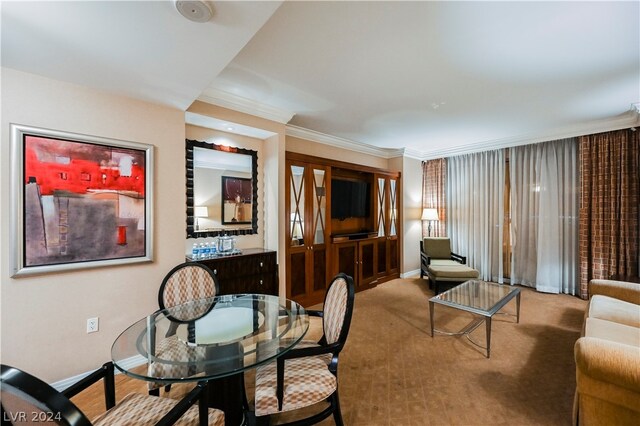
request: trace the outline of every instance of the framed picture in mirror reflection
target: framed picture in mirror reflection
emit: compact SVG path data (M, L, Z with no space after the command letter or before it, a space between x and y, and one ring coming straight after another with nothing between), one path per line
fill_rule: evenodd
M227 176L222 176L222 224L250 224L252 217L252 180L248 178L244 178Z

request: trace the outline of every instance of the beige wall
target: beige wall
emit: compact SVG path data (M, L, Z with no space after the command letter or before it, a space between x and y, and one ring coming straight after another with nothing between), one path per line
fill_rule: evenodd
M92 369L110 359L110 348L117 335L134 322L157 308L157 290L166 272L184 259L184 246L175 242L184 240L186 215L184 207L185 201L184 150L185 128L183 111L107 94L94 90L4 68L1 75L1 123L2 128L0 185L1 201L0 205L1 349L2 362L22 368L48 381L57 381ZM9 123L14 123L155 145L154 212L154 261L150 263L107 267L10 279L9 251L10 175L12 167L9 161L10 146ZM100 317L100 331L92 334L86 334L86 319Z
M405 274L414 272L420 268L418 243L421 239L421 223L420 219L421 215L422 195L422 171L421 160L408 157L403 157L402 165L403 203L402 209L403 213L403 246L402 273Z
M258 225L258 233L251 235L244 235L236 236L236 247L241 249L246 248L260 248L264 247L264 230L265 226L264 217L264 211L259 204L264 203L264 141L259 139L191 125L186 125L186 138L201 141L209 142L243 148L257 151L258 161ZM192 246L195 242L199 243L213 240L213 238L186 238L185 251L186 255L191 252Z

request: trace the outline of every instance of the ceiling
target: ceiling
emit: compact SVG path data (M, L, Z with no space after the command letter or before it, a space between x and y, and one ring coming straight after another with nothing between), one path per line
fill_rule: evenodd
M206 24L191 23L178 14L171 1L153 2L2 2L2 65L13 68L184 109L199 99L289 123L288 133L327 142L392 152L400 149L419 158L557 138L640 124L632 105L640 102L640 2L214 2L214 19Z

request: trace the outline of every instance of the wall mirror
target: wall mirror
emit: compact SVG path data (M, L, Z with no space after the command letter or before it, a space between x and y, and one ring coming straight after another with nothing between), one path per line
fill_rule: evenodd
M186 139L187 238L200 238L224 235L244 235L257 233L257 152L252 150L221 145Z

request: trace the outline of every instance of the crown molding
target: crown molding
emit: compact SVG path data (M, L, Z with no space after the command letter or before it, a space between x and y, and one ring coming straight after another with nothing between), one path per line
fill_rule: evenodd
M602 120L591 121L553 130L548 132L527 134L513 137L473 143L454 147L428 151L423 153L422 160L427 160L490 150L530 144L599 133L627 128L631 127L640 126L640 111L632 109L625 113L615 117Z
M197 99L203 102L234 110L284 124L289 122L295 113L278 108L217 89L213 88L208 88Z
M405 148L404 147L402 156L421 160L423 160L424 156L424 154L422 151L411 148Z
M382 148L288 124L295 113L258 102L214 88L207 88L197 100L211 104L256 116L286 125L286 135L365 154L387 159L399 157L408 157L420 160L427 160L522 145L548 141L640 126L640 102L631 104L629 111L618 116L606 119L587 122L552 130L548 132L526 134L505 138L471 143L454 147L424 151L412 148L400 148L396 149Z
M286 125L286 135L303 139L348 150L379 157L387 159L402 156L404 149L390 149L380 148L347 139L334 136L315 131L292 125Z

